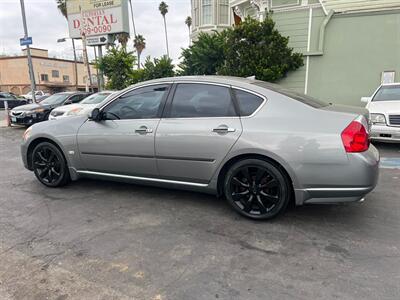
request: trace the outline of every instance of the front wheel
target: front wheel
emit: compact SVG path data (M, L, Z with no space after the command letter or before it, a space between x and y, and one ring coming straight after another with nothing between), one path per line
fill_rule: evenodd
M230 168L225 177L224 184L224 192L227 199L230 204L236 211L245 216L254 219L270 219L283 212L286 208L289 202L291 194L291 189L290 182L281 170L276 166L268 161L256 159L246 159L237 162Z
M49 187L58 187L67 184L70 178L68 169L66 161L62 153L56 146L51 143L47 142L42 142L37 145L34 149L32 153L32 164L35 175L40 182L45 185Z

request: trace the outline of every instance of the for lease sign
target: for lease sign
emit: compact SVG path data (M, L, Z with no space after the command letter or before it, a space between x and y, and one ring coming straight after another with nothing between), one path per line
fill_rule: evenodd
M82 32L87 36L93 36L125 32L129 33L129 26L128 5L127 0L67 0L67 7L69 31L71 38L80 38Z

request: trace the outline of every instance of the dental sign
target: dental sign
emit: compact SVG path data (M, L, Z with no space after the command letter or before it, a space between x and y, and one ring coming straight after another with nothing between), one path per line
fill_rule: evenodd
M125 32L129 34L128 0L67 0L67 8L69 32L71 38L81 38L81 34L84 34L88 37L92 36L112 34Z

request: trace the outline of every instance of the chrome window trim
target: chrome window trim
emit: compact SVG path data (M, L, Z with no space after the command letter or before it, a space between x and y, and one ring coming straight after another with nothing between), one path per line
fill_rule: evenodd
M232 89L235 89L242 90L242 91L250 93L263 99L263 101L259 106L251 115L247 116L240 116L241 119L246 119L251 118L257 114L259 110L263 109L262 108L268 100L267 97L256 92L243 88L235 86L231 86Z
M117 174L98 172L81 170L77 170L78 175L79 174L94 175L110 177L118 178L135 180L140 181L155 182L162 183L175 184L189 186L202 187L206 187L209 185L208 184L192 182L181 181L164 179L156 178L145 177L135 176Z
M244 88L229 84L220 83L203 81L187 80L178 80L180 79L172 81L162 81L155 83L144 84L139 86L131 87L128 88L115 95L114 97L102 105L99 109L102 110L107 106L113 102L120 97L139 88L165 84L197 84L212 85L241 90L250 93L263 99L264 100L259 106L251 115L247 116L240 116L212 117L184 117L174 118L166 117L162 116L161 118L152 118L147 120L164 119L175 120L180 120L182 119L189 120L220 119L245 119L254 117L262 108L268 100L267 97L257 92ZM136 120L145 120L147 119L133 119Z

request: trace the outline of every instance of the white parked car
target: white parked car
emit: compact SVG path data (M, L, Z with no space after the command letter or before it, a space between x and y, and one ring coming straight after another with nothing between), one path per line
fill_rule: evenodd
M35 91L35 97L38 102L38 100L40 101L41 99L50 95L49 93L45 93L44 91L38 90L39 91ZM27 94L22 95L20 96L26 99L31 100L32 100L32 92L28 92Z
M380 86L371 97L365 97L361 98L361 101L367 103L366 106L370 113L371 131L370 136L371 140L391 142L400 142L400 83L396 83L392 84L385 84Z
M80 102L75 104L60 106L55 109L50 113L49 120L54 120L62 118L74 116L79 115L88 114L95 107L100 103L107 99L113 92L111 91L103 91L91 95L87 97Z

